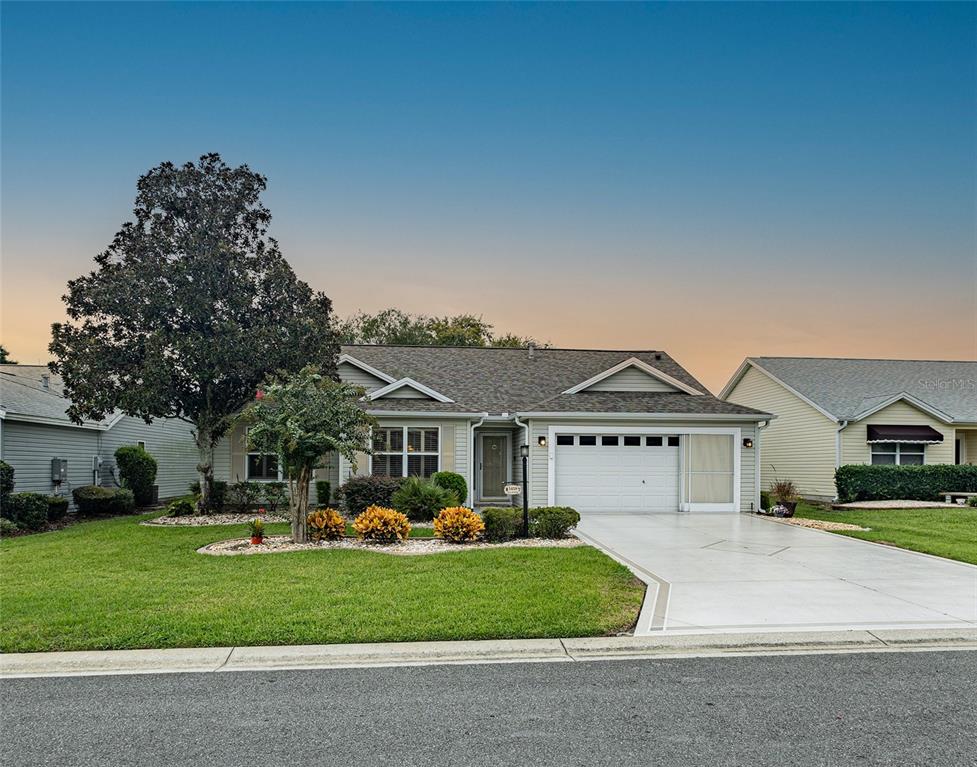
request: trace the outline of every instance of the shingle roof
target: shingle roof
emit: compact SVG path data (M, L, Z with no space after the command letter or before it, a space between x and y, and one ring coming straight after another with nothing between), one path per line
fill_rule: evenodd
M906 394L948 416L954 422L977 423L977 361L939 361L777 357L756 357L748 359L840 420L855 419L896 396Z
M63 394L63 386L60 377L50 373L46 366L39 365L1 364L0 369L0 407L11 416L42 419L47 422L58 422L67 425L76 425L65 414L70 402ZM105 428L109 421L85 421L82 426L93 428ZM49 387L45 389L42 380L43 376L48 376Z
M477 413L562 412L653 413L743 415L749 417L770 415L750 408L718 400L698 381L664 352L563 349L543 348L531 352L523 348L443 347L349 345L342 348L344 353L398 379L409 377L451 398L453 402L443 403L419 399L382 399L371 403L371 410ZM564 391L632 357L636 358L704 394L645 392L600 392L588 391L567 395Z

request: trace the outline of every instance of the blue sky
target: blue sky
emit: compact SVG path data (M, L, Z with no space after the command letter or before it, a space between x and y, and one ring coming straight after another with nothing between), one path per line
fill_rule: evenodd
M429 5L4 3L2 10L2 149L3 343L22 359L44 358L49 323L60 318L64 281L85 271L131 210L136 177L164 159L182 163L210 150L267 174L274 233L299 275L331 296L341 314L390 305L432 313L475 311L505 330L530 333L559 345L668 349L715 389L747 353L977 359L975 216L977 160L977 13L973 4ZM918 310L920 295L934 309Z

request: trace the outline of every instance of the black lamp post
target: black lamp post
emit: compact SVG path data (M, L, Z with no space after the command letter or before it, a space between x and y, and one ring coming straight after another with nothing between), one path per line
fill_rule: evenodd
M529 445L525 444L520 446L520 453L522 460L522 491L523 513L523 537L528 538L529 534L528 493L528 484L527 480L528 474L528 467Z

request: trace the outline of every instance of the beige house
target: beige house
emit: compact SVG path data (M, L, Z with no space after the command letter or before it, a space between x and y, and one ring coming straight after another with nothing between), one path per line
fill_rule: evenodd
M378 346L344 346L338 364L338 376L367 390L362 406L379 420L372 433L372 451L360 454L354 463L339 458L318 472L336 487L354 475L429 476L437 471L453 471L465 477L469 488L468 506L522 504L522 449L527 453L529 503L534 506L569 505L584 513L666 511L734 512L755 510L759 502L754 442L758 424L770 421L771 414L720 400L664 352L565 349ZM278 478L276 458L248 452L243 434L237 432L218 450L216 473L220 479L266 481Z
M778 416L759 435L761 487L766 488L776 479L791 479L805 497L835 499L834 470L843 464L888 464L977 463L977 362L758 357L745 360L718 396L726 401L768 411Z

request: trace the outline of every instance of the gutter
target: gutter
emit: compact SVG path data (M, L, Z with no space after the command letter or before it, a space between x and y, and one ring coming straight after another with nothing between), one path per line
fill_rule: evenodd
M758 422L756 429L754 446L755 456L755 467L754 471L755 477L755 494L756 510L762 509L761 496L761 469L762 465L761 458L761 432L770 425L769 421Z

